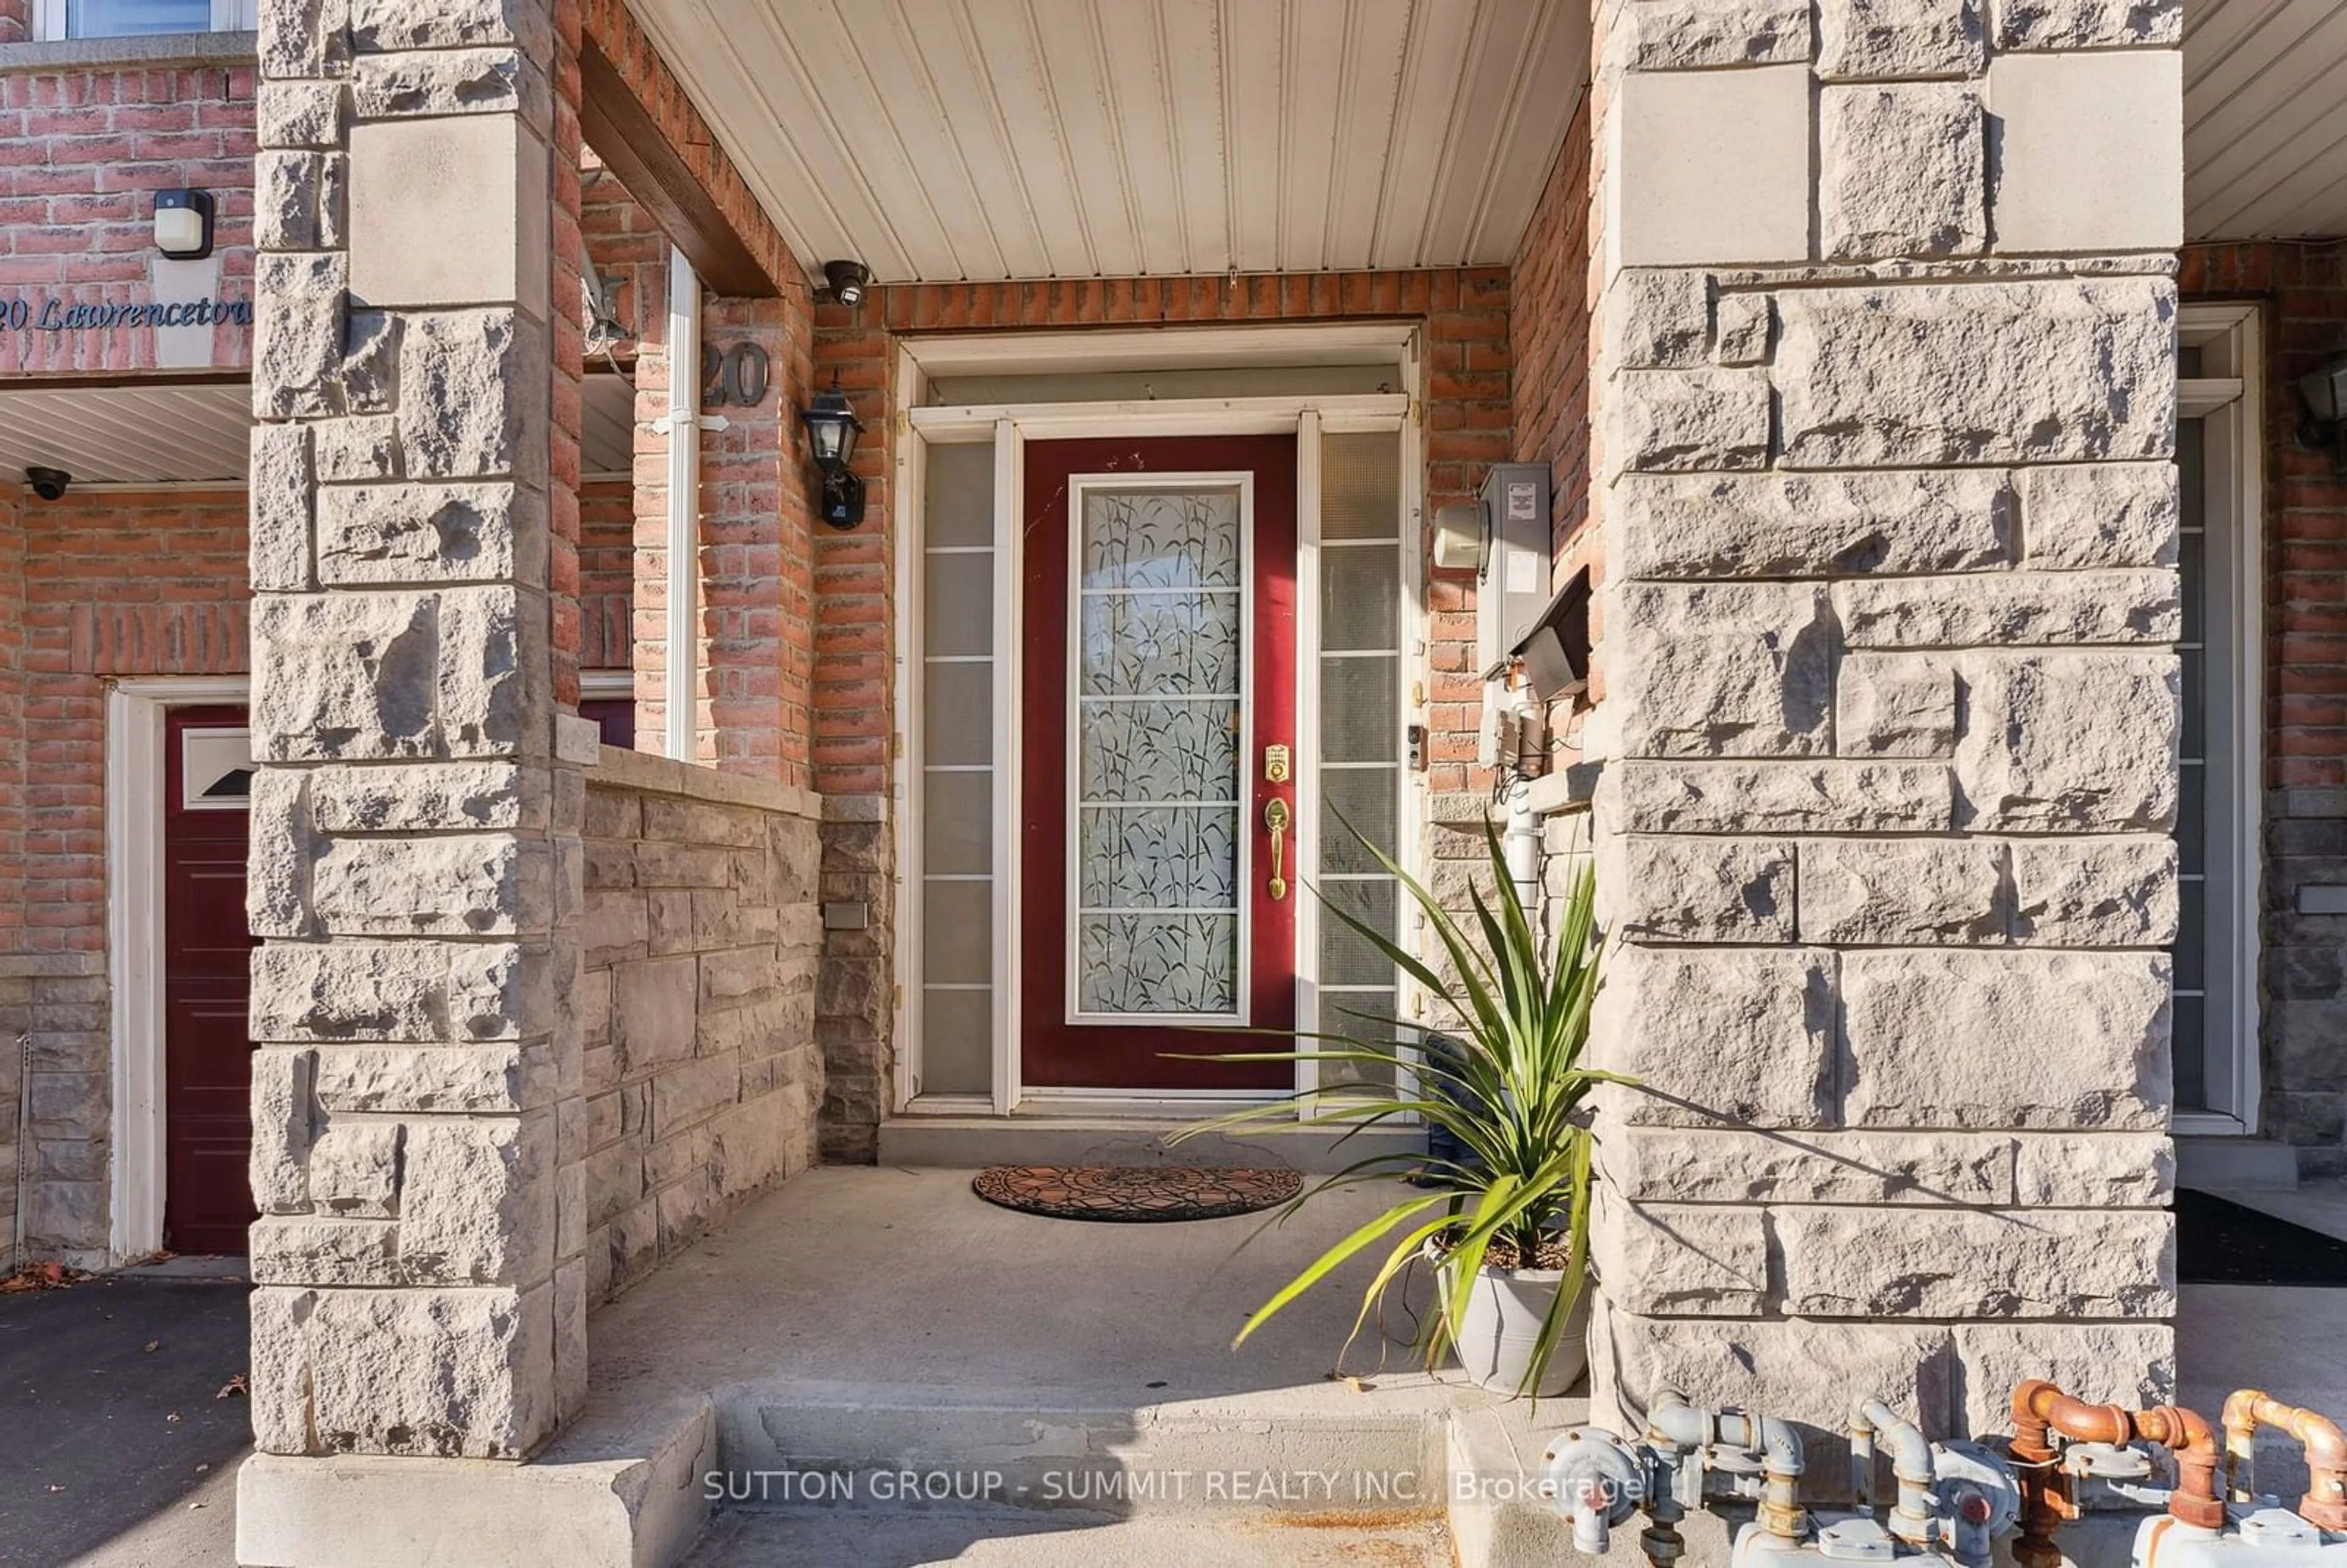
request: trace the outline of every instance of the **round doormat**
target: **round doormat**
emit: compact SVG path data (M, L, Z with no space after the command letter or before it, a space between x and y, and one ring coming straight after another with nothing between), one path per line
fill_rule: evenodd
M1281 1169L1228 1169L1178 1165L1151 1166L1105 1165L1004 1165L987 1168L973 1178L972 1188L979 1196L999 1206L1048 1216L1089 1221L1129 1223L1189 1221L1241 1214L1270 1208L1296 1195L1304 1184L1301 1173Z

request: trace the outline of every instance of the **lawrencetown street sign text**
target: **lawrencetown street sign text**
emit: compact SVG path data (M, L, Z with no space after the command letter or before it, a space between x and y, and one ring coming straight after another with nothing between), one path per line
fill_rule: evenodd
M51 296L20 297L0 302L0 329L46 332L105 331L119 327L180 327L227 323L248 327L253 322L251 301L207 297L188 301L141 302L69 302Z

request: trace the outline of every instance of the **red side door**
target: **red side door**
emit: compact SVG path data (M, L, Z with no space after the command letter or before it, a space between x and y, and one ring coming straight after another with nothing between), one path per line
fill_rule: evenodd
M1296 520L1295 440L1285 436L1035 442L1025 448L1021 686L1021 1078L1028 1086L1142 1090L1267 1090L1289 1086L1286 1066L1172 1060L1177 1054L1279 1049L1281 1041L1231 1034L1233 1027L1286 1030L1295 1023L1296 879L1292 752L1296 740Z
M163 927L162 1022L165 1089L165 1246L183 1253L242 1253L255 1212L249 1184L251 1060L248 1018L251 948L245 909L251 774L246 712L240 707L172 709L167 715L162 855Z

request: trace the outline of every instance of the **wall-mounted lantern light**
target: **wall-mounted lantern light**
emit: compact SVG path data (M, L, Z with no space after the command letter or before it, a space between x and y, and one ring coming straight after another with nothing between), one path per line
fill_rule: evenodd
M852 308L861 303L869 282L869 271L861 263L849 260L835 260L824 263L825 290L837 303Z
M2347 348L2329 353L2319 368L2301 377L2296 384L2302 407L2297 433L2299 441L2308 448L2330 452L2335 468L2347 473L2347 429L2342 429L2342 416L2347 416Z
M831 388L817 396L801 416L807 432L813 456L824 480L820 511L823 521L837 529L852 528L863 520L865 509L865 484L850 468L856 441L863 429L839 384L836 370Z
M153 242L164 256L177 260L201 260L210 255L213 247L214 201L208 190L179 188L156 190L153 200Z

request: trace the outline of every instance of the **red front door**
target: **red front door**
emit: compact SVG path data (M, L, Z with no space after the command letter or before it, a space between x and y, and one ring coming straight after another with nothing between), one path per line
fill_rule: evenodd
M1286 1088L1293 1071L1278 1063L1228 1064L1170 1059L1173 1054L1279 1049L1282 1042L1228 1031L1290 1029L1295 1018L1296 796L1288 754L1296 744L1296 446L1292 436L1040 441L1026 446L1022 627L1021 1076L1029 1086L1116 1089L1256 1090Z
M255 1212L249 1185L251 1059L248 1017L251 948L245 911L251 772L246 712L241 707L173 709L167 716L163 851L163 1052L165 1084L165 1246L183 1253L242 1253Z

